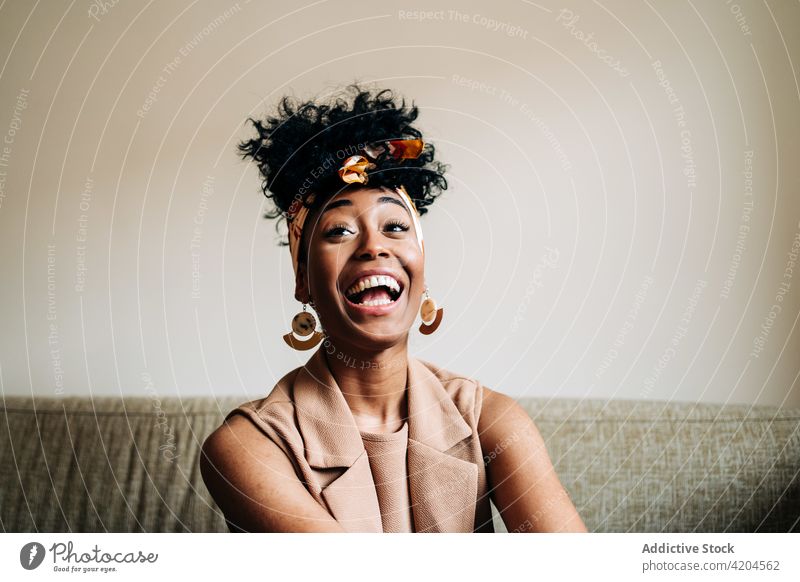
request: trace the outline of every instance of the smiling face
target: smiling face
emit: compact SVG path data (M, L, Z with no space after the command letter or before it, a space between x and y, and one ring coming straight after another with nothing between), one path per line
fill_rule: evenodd
M357 350L370 351L387 348L407 340L408 332L416 317L424 290L424 260L410 214L398 193L388 189L355 187L343 190L326 202L314 216L309 216L305 228L306 261L299 263L295 296L299 301L308 302L309 292L324 329L335 345L350 346Z

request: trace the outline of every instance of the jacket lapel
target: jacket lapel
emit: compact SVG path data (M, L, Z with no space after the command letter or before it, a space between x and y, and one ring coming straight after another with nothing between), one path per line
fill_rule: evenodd
M478 481L478 466L454 455L456 445L472 435L472 430L439 380L429 367L415 358L409 358L408 379L409 434L408 453L408 468L413 516L416 532L473 532Z
M472 430L435 374L422 361L409 357L407 376L409 427L407 462L410 495L414 525L417 532L473 532L478 479L478 466L453 454L459 450L458 443L471 436ZM303 437L307 462L317 469L341 469L342 473L321 490L321 494L333 515L345 530L355 532L382 532L382 523L377 495L366 452L357 426L345 399L327 365L321 346L296 376L293 387L298 426Z
M379 505L367 454L364 452L337 478L324 489L321 493L335 518L347 532L356 532L381 533L383 529Z
M306 459L310 466L319 469L343 469L342 473L321 490L321 495L334 517L347 532L383 532L382 523L376 491L367 455L357 426L348 405L327 365L321 346L299 372L294 383L294 399L298 426L303 437Z

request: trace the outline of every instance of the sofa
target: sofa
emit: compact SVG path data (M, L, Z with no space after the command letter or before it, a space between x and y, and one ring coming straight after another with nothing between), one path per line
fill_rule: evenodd
M590 532L800 532L800 410L762 406L706 404L636 400L549 399L532 397L517 399L535 421L559 476ZM226 532L225 520L204 486L199 469L200 444L231 409L250 398L63 397L51 398L4 396L0 418L0 526L6 532ZM501 518L493 506L495 531L506 532Z

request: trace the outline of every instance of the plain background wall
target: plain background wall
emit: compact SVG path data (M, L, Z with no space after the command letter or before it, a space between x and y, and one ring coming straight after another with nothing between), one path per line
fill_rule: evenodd
M254 167L236 158L235 143L250 133L244 119L270 111L282 95L319 96L355 80L392 87L421 107L420 125L450 167L450 188L423 218L431 293L446 309L442 327L430 337L411 329L410 352L514 396L641 398L798 406L800 272L792 258L800 245L800 88L800 4L774 1L504 2L309 3L88 1L35 3L13 0L0 7L0 273L0 386L3 394L74 395L264 395L283 374L306 361L311 352L293 352L281 340L297 310L288 248L277 246L274 223L260 217L267 206Z

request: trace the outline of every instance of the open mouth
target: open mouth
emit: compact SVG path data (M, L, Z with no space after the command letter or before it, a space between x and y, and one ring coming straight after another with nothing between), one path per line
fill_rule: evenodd
M345 297L350 303L369 307L393 304L401 296L403 289L402 284L390 276L370 276L362 279L345 291Z

